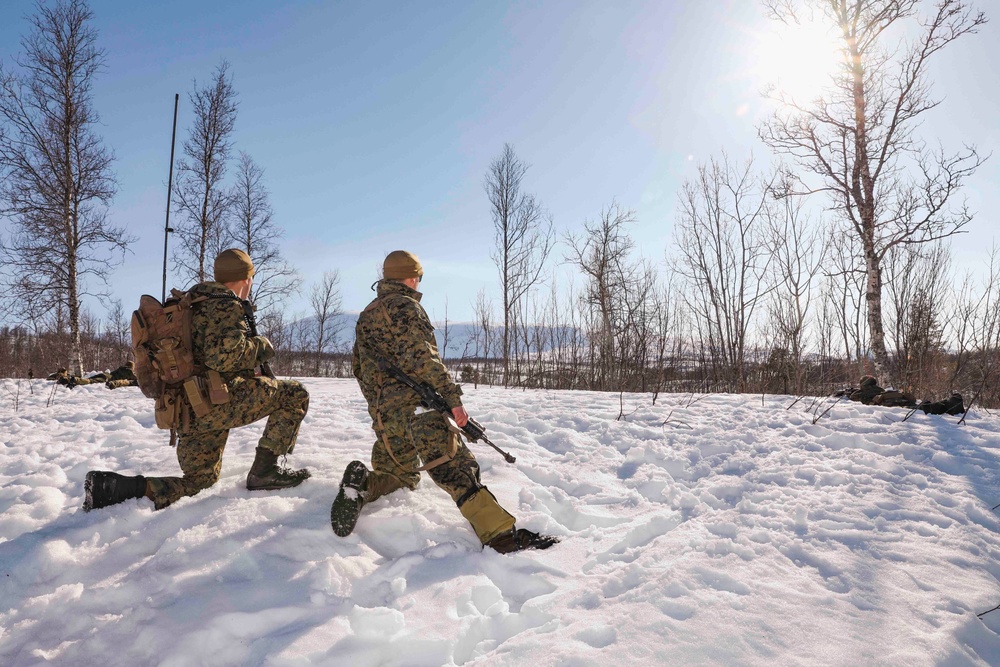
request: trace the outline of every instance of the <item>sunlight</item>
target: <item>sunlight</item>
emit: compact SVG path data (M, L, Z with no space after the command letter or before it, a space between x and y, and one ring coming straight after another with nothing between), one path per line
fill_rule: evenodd
M783 94L798 102L806 102L814 99L830 86L832 77L844 61L836 30L818 22L806 22L790 25L772 22L771 30L755 34L750 68L763 87L773 88L775 92Z

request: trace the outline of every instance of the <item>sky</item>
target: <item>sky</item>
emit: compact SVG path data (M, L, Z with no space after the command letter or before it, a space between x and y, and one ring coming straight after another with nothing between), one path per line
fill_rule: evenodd
M435 666L525 667L715 666L854 667L861 665L984 667L1000 664L1000 610L977 617L1000 604L1000 516L990 508L1000 502L1000 414L974 409L960 427L956 416L937 416L847 402L791 405L792 396L708 395L624 394L625 419L616 393L466 387L465 404L516 462L509 464L487 447L473 444L485 484L521 527L561 538L551 549L503 555L484 549L450 497L425 476L415 490L400 490L366 505L351 536L335 537L328 520L343 469L351 459L367 460L374 439L364 399L352 380L303 378L312 399L288 465L312 470L312 477L293 489L247 492L245 481L263 423L231 431L217 484L158 512L146 498L83 513L85 471L102 468L130 475L175 475L177 457L154 422L150 401L135 388L57 387L49 405L51 382L0 380L0 663L6 667L124 665L176 667Z
M308 288L330 270L340 271L344 309L357 312L371 299L369 288L386 253L397 248L417 253L425 267L424 304L433 320L471 321L476 294L498 297L491 215L482 183L489 164L508 142L530 167L523 183L552 217L559 239L579 230L613 202L635 211L634 240L645 259L665 263L683 182L694 177L698 165L725 151L734 159L772 160L755 129L769 111L761 89L782 74L771 70L809 61L809 45L775 29L754 0L458 2L198 2L146 3L94 0L91 5L107 63L93 90L105 144L114 150L120 187L108 216L139 239L112 277L114 294L129 309L141 293L160 294L173 95L179 92L178 154L193 119L187 97L196 82L204 84L223 59L229 61L240 103L233 152L245 151L264 169L277 224L285 230L282 251L304 278L305 290L285 304L289 316L308 312ZM986 154L1000 147L999 92L991 67L1000 57L999 21L947 49L934 66L935 93L945 100L922 125L923 136L954 150L973 142ZM959 266L977 269L996 237L1000 162L993 158L968 182L964 193L977 217L953 246ZM0 7L0 56L6 63L16 52L34 2L7 0ZM566 245L554 248L554 265L563 261Z

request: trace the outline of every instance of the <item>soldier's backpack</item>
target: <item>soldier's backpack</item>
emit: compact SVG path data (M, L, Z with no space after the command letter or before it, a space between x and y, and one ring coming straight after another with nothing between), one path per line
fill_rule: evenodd
M171 297L161 304L155 297L144 295L140 298L139 308L133 312L131 323L132 345L135 361L134 373L139 387L145 396L156 400L155 415L157 427L164 429L187 430L191 414L184 407L186 402L197 417L207 415L213 405L228 402L228 392L218 373L201 368L195 361L192 346L192 306L209 298L171 289Z
M916 398L912 393L893 390L887 390L876 396L872 399L872 404L887 407L904 407L911 408L916 406Z

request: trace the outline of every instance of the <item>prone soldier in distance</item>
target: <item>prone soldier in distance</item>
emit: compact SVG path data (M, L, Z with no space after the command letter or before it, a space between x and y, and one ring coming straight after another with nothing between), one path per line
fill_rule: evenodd
M134 372L134 361L129 361L111 372L103 372L84 378L74 378L66 385L71 387L76 386L94 384L105 384L110 389L125 386L136 386L137 382ZM115 382L115 386L111 385Z
M884 391L882 387L878 386L876 378L867 374L860 379L860 387L849 395L850 400L856 402L860 402L866 405L870 405L875 397Z

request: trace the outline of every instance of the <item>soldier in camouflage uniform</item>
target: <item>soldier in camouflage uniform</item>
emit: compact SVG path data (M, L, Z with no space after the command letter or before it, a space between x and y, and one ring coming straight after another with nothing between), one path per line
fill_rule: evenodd
M556 540L514 527L515 518L499 505L492 493L481 483L479 465L457 430L469 420L461 401L462 390L451 379L437 352L433 327L419 302L422 295L417 290L423 272L418 259L406 251L395 251L386 257L376 299L358 316L352 368L367 402L377 438L371 454L372 471L359 460L347 465L338 495L331 509L331 522L336 535L349 536L364 505L402 488L415 489L424 470L434 482L451 496L483 544L503 553L528 548L548 548ZM422 410L418 393L379 370L374 354L388 359L416 381L428 383L448 402L455 424L450 424L440 412Z
M190 414L190 427L179 434L177 453L183 477L128 477L104 471L93 471L87 474L85 511L144 496L152 500L156 509L162 509L184 496L192 496L213 485L219 478L223 453L230 429L269 417L245 484L249 490L269 490L294 487L310 476L307 470L287 470L277 465L278 457L292 453L300 424L308 409L309 397L305 388L296 381L283 381L256 375L255 368L275 355L271 343L263 336L251 336L242 305L252 286L253 266L249 257L240 250L226 250L215 261L215 281L198 284L190 290L193 295L209 297L193 305L192 322L192 349L196 363L208 370L218 371L228 390L229 402L213 406L207 415L200 417Z
M851 401L860 402L866 405L872 404L874 398L884 391L882 387L878 386L876 378L867 374L860 379L860 388L850 393L849 398Z
M67 385L71 388L75 386L104 383L110 389L126 386L137 386L137 382L134 374L134 362L128 361L126 364L110 372L101 372L87 378L72 378Z

